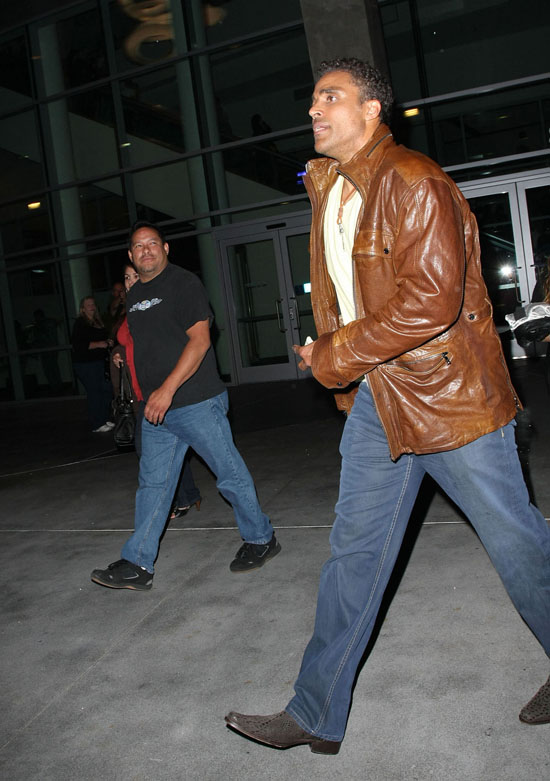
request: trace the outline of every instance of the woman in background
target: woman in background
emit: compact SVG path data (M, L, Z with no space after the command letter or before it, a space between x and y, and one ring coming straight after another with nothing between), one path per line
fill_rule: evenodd
M111 414L112 388L106 373L109 351L113 344L100 318L96 303L92 295L81 299L78 317L74 324L72 334L72 358L75 374L86 390L90 426L94 433L102 433L110 431L114 425L110 420Z

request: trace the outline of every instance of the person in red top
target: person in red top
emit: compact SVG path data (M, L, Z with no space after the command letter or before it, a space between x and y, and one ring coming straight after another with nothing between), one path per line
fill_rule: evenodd
M144 401L135 370L133 340L129 330L126 316L116 334L118 345L112 352L112 363L122 372L125 364L129 373L136 408L135 448L139 458L141 454L141 422L144 410ZM171 512L170 519L179 518L185 515L194 504L199 511L201 502L200 492L194 481L189 461L185 459ZM133 265L127 264L124 268L124 283L127 292L140 277ZM119 383L113 382L116 388Z

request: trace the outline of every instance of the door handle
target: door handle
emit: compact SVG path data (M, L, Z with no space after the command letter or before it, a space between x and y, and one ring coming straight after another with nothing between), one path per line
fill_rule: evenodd
M275 302L278 325L278 328L281 333L285 333L286 332L286 328L280 326L282 322L281 318L281 314L279 305L282 301L282 299L276 299Z
M301 326L301 322L300 318L299 307L297 300L295 297L290 297L290 300L294 301L295 320L297 329L300 330Z

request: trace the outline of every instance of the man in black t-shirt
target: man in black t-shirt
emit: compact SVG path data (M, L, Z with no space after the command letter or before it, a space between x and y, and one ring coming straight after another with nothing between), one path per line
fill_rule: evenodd
M190 446L203 459L216 475L219 492L231 503L243 543L229 567L234 572L244 572L261 566L280 551L270 521L260 508L251 476L234 443L227 416L228 401L226 389L218 375L210 335L210 327L213 318L204 287L195 275L168 262L169 246L156 226L144 222L135 224L130 237L129 256L141 278L127 294L128 325L134 344L134 360L137 377L146 403L142 428L142 448L136 504L134 532L122 548L121 559L104 570L94 569L91 577L94 582L113 588L147 590L152 587L154 563L186 451Z

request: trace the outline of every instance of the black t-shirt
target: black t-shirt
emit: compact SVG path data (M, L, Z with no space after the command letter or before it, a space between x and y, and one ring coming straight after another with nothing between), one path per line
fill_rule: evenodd
M205 320L212 321L213 317L203 285L193 273L169 263L160 274L147 283L136 282L127 294L127 313L129 329L134 343L134 360L137 378L145 400L159 387L174 368L189 340L186 331L196 323ZM175 392L171 409L197 403L218 395L226 389L218 374L214 352L211 345L197 371Z

